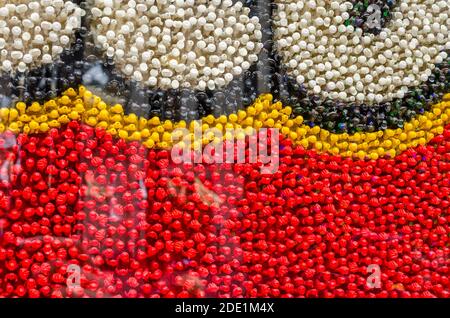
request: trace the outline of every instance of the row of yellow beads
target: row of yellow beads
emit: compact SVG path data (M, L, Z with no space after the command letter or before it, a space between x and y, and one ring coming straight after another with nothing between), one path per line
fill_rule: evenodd
M7 130L15 132L36 133L45 132L54 127L58 128L72 120L80 120L90 126L103 128L113 135L128 140L140 140L149 148L167 148L172 146L172 133L178 128L184 128L192 132L186 138L194 141L193 132L195 128L204 131L210 128L218 129L228 139L226 129L242 129L247 134L262 127L279 129L280 133L290 138L297 144L309 149L314 149L348 157L354 156L362 159L366 158L375 159L386 155L392 157L411 147L425 144L435 136L442 133L445 125L450 121L450 93L444 96L443 101L433 106L430 111L416 117L409 122L401 129L388 129L371 133L335 134L317 126L313 127L304 124L301 115L291 119L292 108L284 106L279 102L274 103L271 94L265 94L256 99L253 105L228 116L215 117L211 115L207 116L200 122L192 122L188 125L184 120L174 123L168 120L162 121L157 117L148 119L131 114L125 114L122 105L110 106L82 86L77 90L69 89L61 97L49 101L43 104L33 103L29 106L20 102L13 108L0 108L0 132ZM216 136L205 134L202 138L203 145L217 140Z

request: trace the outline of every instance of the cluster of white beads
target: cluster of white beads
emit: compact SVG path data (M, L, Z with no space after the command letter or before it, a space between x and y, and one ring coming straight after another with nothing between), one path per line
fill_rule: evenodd
M257 61L262 45L261 41L262 33L258 17L249 17L249 9L240 2L233 4L231 0L91 0L92 28L96 44L102 46L108 57L113 58L117 66L126 76L151 87L170 88L189 87L202 90L223 87Z
M64 48L70 47L76 29L80 27L81 23L81 18L85 12L77 5L71 1L57 0L38 0L34 1L26 0L0 0L0 69L5 72L13 72L17 71L24 72L32 66L38 66L45 64L51 63L55 57L62 53Z
M431 73L435 63L441 63L447 56L442 50L450 48L450 2L446 0L401 0L392 13L392 19L378 35L363 33L362 29L344 25L344 21L348 19L352 4L343 0L275 0L279 7L273 18L277 47L289 72L293 76L311 92L326 97L348 101L377 103L403 97L408 88L427 80Z

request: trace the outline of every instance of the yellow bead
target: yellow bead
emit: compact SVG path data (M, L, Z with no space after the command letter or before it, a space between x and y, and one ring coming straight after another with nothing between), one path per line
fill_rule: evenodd
M110 117L110 122L115 123L120 123L124 120L123 119L122 115L116 114L117 115L112 115L114 116Z
M429 120L427 120L424 125L424 128L427 130L431 129L433 127L433 123Z
M279 101L275 103L274 102L273 107L274 109L281 110L283 106L281 102Z
M151 138L146 141L144 143L145 146L151 149L154 147L155 143Z
M77 103L75 106L74 111L78 112L79 114L83 114L85 110L84 105L80 103Z
M27 115L21 115L20 117L19 115L19 120L23 122L29 122L31 119L31 117Z
M173 129L173 125L171 121L167 120L166 120L163 125L163 126L165 130L169 130Z
M39 125L36 121L32 120L29 124L30 129L34 132L34 131L38 130L39 126Z
M85 113L86 115L91 116L97 116L99 112L100 111L96 108L92 108L88 110Z
M267 126L268 127L270 128L274 126L275 124L274 120L271 118L270 118L266 120L265 123Z
M309 143L315 143L317 140L316 136L309 136L307 139Z
M407 134L405 133L401 133L399 137L399 138L401 141L405 141L407 138Z
M108 127L108 123L106 121L102 121L100 122L95 126L98 128L106 129Z
M286 126L290 128L294 126L294 121L292 119L288 119L285 124Z
M137 141L141 140L141 136L140 132L134 131L136 132L133 132L129 139L133 141Z
M127 139L128 137L128 132L125 130L122 129L118 131L118 133L119 137L123 139Z
M339 139L339 136L335 134L331 134L330 136L330 140L332 144L336 143Z
M256 131L253 127L249 126L250 127L246 127L244 130L245 134L248 136L252 135L257 132Z
M217 120L218 122L222 124L226 124L227 120L227 117L225 115L221 115Z
M50 128L48 124L44 122L45 123L41 123L39 128L41 132L45 132L44 133L48 131Z
M291 139L295 141L296 139L297 141L298 135L296 132L292 131L290 131L289 136Z
M259 115L259 119L263 121L267 119L268 118L268 114L265 112L261 112Z
M26 108L26 104L22 102L18 102L16 105L16 109L18 110L20 114L23 114L24 113Z
M93 117L89 117L86 121L86 124L93 127L97 124L97 118L92 116Z
M305 128L301 127L302 128L298 128L296 132L297 132L297 133L300 137L301 138L306 135L307 132Z
M275 109L271 111L268 116L271 118L275 119L276 118L279 116L279 112Z
M349 146L349 150L353 152L356 152L358 147L357 148L357 144L355 143L350 143Z
M233 123L237 121L238 119L237 115L235 114L230 114L229 117L229 121Z
M361 150L357 152L357 155L360 160L361 160L365 159L366 153L363 151Z
M234 138L234 136L231 132L227 131L226 133L225 131L224 139L227 140L233 140Z
M58 108L58 112L61 114L66 114L70 113L71 109L70 108L66 106L61 106L63 107Z
M142 138L148 138L150 135L150 131L146 128L145 128L141 130L141 134Z
M187 126L186 122L183 120L179 121L175 126L177 128L186 128Z
M347 144L349 143L345 141L339 144L339 146L340 148L345 150L348 149L349 144Z
M99 108L101 110L105 110L107 107L106 103L102 101L101 101L97 104L97 108Z
M34 119L39 123L47 122L48 120L48 116L46 115L41 115L38 117Z
M204 120L205 121L210 125L212 125L215 121L215 119L213 115L209 115L205 117ZM233 114L236 118L237 118L237 116Z
M160 125L160 121L159 117L154 117L152 118L148 121L150 125L155 126L156 126Z
M2 121L4 121L8 120L9 116L9 109L7 108L1 108L0 111L0 117Z
M318 151L322 150L323 144L319 141L314 144L315 149L320 150Z
M76 120L80 118L78 117L80 117L78 112L74 111L70 112L68 116L71 120Z
M166 142L171 142L172 138L171 134L169 132L165 132L164 131L162 140Z
M58 122L62 124L68 124L66 123L70 122L70 120L68 116L67 115L63 115L58 118Z
M261 113L264 108L262 103L256 103L255 106L254 105L257 114Z
M53 120L48 123L51 128L58 128L60 127L60 123L56 120Z
M106 110L104 109L100 111L98 115L98 119L101 120L105 120L105 121L109 120L109 112Z
M246 136L244 132L243 131L239 131L238 133L237 131L236 138L238 140L244 140Z
M86 88L84 86L80 86L78 89L79 93L79 95L83 95L86 91Z
M245 111L241 110L240 109L237 113L238 120L240 120L244 119L247 115L247 113Z
M196 150L201 150L202 148L202 147L201 143L196 140L196 142L195 140L192 144L193 149Z
M13 122L9 125L9 130L13 131L14 132L18 132L19 129L18 124L19 123Z
M322 129L319 134L319 135L322 140L326 140L330 134L330 132L328 130Z
M71 97L75 97L77 95L76 91L72 88L69 88L69 90L68 88L64 94L69 96Z
M110 108L110 110L111 112L117 114L122 114L123 112L123 106L119 104L117 104Z
M147 127L147 119L146 119L142 117L140 117L139 120L138 125L138 129L141 130Z
M321 129L319 126L315 126L311 128L311 134L318 135L320 133Z
M252 116L254 116L256 113L256 109L254 107L250 106L247 108L247 113Z
M46 110L50 109L53 109L57 107L58 106L55 100L51 100L49 101L44 104L44 108L48 109Z
M10 109L9 114L9 120L12 121L13 121L18 118L19 114L17 110L15 109Z
M302 116L298 116L295 118L294 119L295 124L299 125L303 124L303 118Z
M159 133L155 132L152 133L150 138L154 141L156 142L160 142L160 138Z
M408 133L408 139L412 139L416 138L417 135L415 131L411 131L409 132Z
M63 105L67 105L70 104L71 101L69 97L67 96L63 96L59 99L59 103Z
M96 96L93 97L93 102L94 106L95 106L100 109L101 109L99 106L99 105L101 102L101 101L100 97Z
M361 139L361 134L357 132L352 136L352 140L356 142L360 141Z
M282 108L282 112L288 116L290 116L292 113L292 108L290 106L286 106L283 110Z
M392 145L392 141L390 140L385 140L383 143L383 147L390 148Z
M281 130L281 133L284 135L288 135L290 131L291 130L287 127L283 127Z
M244 120L243 125L249 126L252 126L254 121L253 117L248 117Z
M138 119L136 115L134 114L129 114L128 116L124 116L124 122L128 124L138 124Z
M122 123L120 122L114 122L111 126L113 127L111 128L118 129L122 129L123 127Z

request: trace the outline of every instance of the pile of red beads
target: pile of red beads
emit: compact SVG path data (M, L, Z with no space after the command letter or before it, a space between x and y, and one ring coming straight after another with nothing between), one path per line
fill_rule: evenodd
M292 145L290 140L280 138L280 168L274 175L262 175L258 164L173 164L168 150L149 150L138 142L128 142L114 138L103 130L89 127L74 121L61 130L51 129L47 134L31 135L4 133L0 139L0 297L19 297L449 297L450 145L450 126L426 146L411 149L392 159L358 160L323 154ZM70 264L80 266L80 286L67 285ZM369 285L370 265L380 267L380 287Z

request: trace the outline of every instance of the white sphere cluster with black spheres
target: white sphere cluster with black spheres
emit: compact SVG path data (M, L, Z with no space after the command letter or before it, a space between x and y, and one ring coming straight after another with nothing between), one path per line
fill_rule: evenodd
M392 19L377 35L363 33L363 29L343 24L349 17L352 6L350 2L342 0L276 0L277 8L273 16L276 45L289 74L312 93L323 97L353 102L379 103L397 98L403 98L409 87L418 85L428 79L436 63L440 63L448 56L442 51L450 49L450 0L401 0L392 12Z
M200 90L221 88L225 86L256 62L262 46L261 40L262 34L258 17L249 17L250 10L239 1L234 3L230 0L127 0L120 1L107 0L91 0L92 26L95 43L103 48L107 57L112 58L122 73L138 82L143 83L150 87L166 89L191 88Z
M1 71L15 73L16 71L24 72L32 67L36 67L53 62L55 58L61 54L65 48L69 48L74 38L75 30L79 28L81 24L81 19L85 12L76 4L70 1L58 0L38 0L34 1L24 0L0 0L0 67Z

